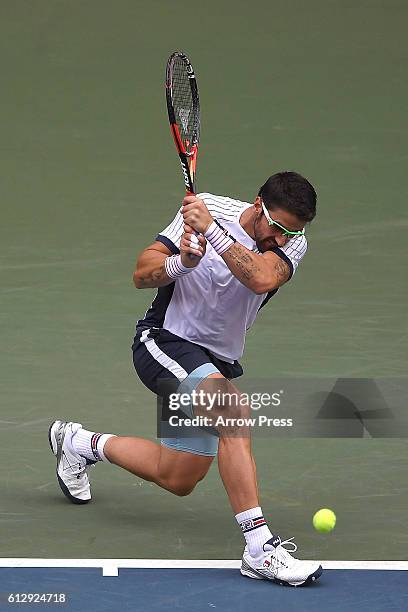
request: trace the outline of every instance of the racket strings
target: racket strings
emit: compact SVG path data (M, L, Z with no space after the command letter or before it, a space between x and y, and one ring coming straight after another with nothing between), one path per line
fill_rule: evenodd
M187 73L186 64L181 58L177 57L174 62L172 74L172 101L176 120L183 143L188 153L191 149L192 145L197 141L197 131L198 127L197 122L194 101L189 78Z

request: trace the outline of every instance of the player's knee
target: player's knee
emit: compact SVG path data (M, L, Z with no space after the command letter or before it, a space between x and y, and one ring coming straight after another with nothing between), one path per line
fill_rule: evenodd
M177 496L182 497L187 496L191 494L195 487L195 484L190 486L189 485L179 486L174 492Z
M198 482L202 480L206 475L213 460L213 457L201 457L197 455L191 454L174 457L174 450L172 458L174 462L163 462L156 481L157 484L176 495L181 497L189 495L194 489Z
M183 477L173 475L168 478L165 484L165 488L166 488L174 494L178 496L183 497L188 495L192 493L196 486L206 475L207 471L203 472L197 473L186 478L181 478Z
M177 481L170 481L168 484L168 489L174 494L181 497L187 496L192 493L198 481L197 480L193 481L189 481L185 482L175 480Z

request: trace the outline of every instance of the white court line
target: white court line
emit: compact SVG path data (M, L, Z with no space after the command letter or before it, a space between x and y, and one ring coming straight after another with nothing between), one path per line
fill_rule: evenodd
M240 569L241 560L180 560L158 559L55 559L33 558L0 558L0 568L101 568L104 576L118 576L120 568L141 569L207 569ZM333 560L321 562L324 569L369 570L408 571L408 561L350 561Z

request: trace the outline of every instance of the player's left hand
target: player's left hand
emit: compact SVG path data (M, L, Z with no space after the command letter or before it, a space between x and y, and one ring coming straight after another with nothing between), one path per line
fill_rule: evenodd
M181 238L180 245L180 249L181 261L184 266L191 268L196 267L204 256L206 251L206 239L200 234L196 235L193 228L186 224L184 224L184 232Z
M187 196L183 199L182 206L182 211L184 222L192 227L197 232L204 234L213 221L214 220L207 208L203 200L200 199L195 196Z

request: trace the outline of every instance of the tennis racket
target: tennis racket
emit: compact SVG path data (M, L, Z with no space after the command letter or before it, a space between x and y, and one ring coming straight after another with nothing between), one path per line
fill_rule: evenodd
M168 58L166 69L166 100L170 127L179 157L186 191L186 195L195 195L195 181L197 157L200 132L200 109L198 89L193 67L187 56L182 51L176 51ZM190 260L198 259L195 255L189 254Z
M200 109L198 89L193 67L187 56L182 52L176 51L168 58L166 70L166 100L170 126L180 161L187 195L195 195L195 180L197 157L200 133Z

